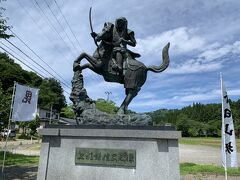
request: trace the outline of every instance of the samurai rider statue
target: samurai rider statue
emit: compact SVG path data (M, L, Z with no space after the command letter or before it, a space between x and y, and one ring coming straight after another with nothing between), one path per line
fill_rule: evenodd
M108 26L113 26L113 32L112 30L113 36L112 42L113 48L113 52L112 56L113 66L112 65L113 70L118 71L120 75L124 75L126 71L126 62L127 58L134 59L141 56L139 55L141 54L135 53L133 52L128 49L127 50L127 45L129 45L135 47L136 45L136 40L134 36L134 31L131 30L127 28L127 19L124 17L120 17L115 20L115 27L113 24L109 23L108 22ZM91 33L93 39L94 37L97 41L101 41L101 36L94 32ZM94 55L94 56L98 58L98 52L96 51ZM111 28L112 27L108 28L111 29Z
M125 91L126 96L119 109L117 114L123 114L127 112L128 106L132 100L138 93L145 82L147 77L147 72L150 71L157 73L163 72L167 68L169 64L169 58L168 51L170 44L169 42L163 49L162 54L163 63L159 66L151 66L147 67L141 62L135 59L140 57L140 54L130 51L127 47L127 45L134 47L136 46L136 41L134 36L134 32L128 28L128 22L126 18L122 17L116 19L115 24L108 22L104 23L104 27L100 33L95 33L93 30L91 20L91 8L89 15L91 30L92 30L91 35L94 39L97 48L92 56L84 52L80 54L78 58L74 61L74 65L73 70L75 71L79 70L81 71L87 68L90 69L96 73L103 76L104 80L108 82L116 82L124 85ZM81 60L86 59L89 63L81 65ZM100 43L98 46L98 41Z

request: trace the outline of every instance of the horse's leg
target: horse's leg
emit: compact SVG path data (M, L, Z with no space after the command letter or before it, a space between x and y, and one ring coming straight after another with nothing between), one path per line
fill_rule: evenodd
M97 68L100 68L102 65L102 61L99 60L88 54L84 52L80 54L78 58L73 62L79 64L80 64L81 60L85 58L87 60L88 60L89 63L93 66Z
M122 115L120 114L125 114L128 108L128 106L132 100L138 93L140 89L139 90L137 89L126 89L127 94L117 113L117 114Z
M94 66L89 63L85 64L81 66L79 66L79 68L80 70L87 69L87 68L100 75L101 75L101 71L100 73L99 69L95 68Z
M87 68L93 70L91 71L95 71L94 67L90 64L88 63L83 65L79 68L82 70Z

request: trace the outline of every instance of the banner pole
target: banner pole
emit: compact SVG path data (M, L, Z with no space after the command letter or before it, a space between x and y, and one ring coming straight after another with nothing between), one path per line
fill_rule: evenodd
M7 126L8 130L10 130L11 126L12 112L13 107L13 103L14 99L16 86L16 82L14 80L13 92L12 97L10 110L9 117L8 128ZM7 132L7 133L4 149L4 153L2 167L2 176L4 172L5 159L6 159L7 144L10 132Z
M52 102L51 106L50 110L51 108L50 115L50 119L49 124L53 123L52 122L52 112L53 104Z
M225 136L221 138L223 138L223 145L222 145L224 156L224 162L225 160L224 164L225 178L225 180L227 180L227 161L225 147L226 137L224 129L225 122L224 119L224 110L223 106L224 100L223 95L224 97L223 90L223 86L222 73L220 73L221 86L221 90L222 106L222 136Z

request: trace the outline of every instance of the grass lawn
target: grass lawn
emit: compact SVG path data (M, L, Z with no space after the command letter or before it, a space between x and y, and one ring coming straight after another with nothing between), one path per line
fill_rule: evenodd
M221 138L205 137L184 137L180 139L179 143L182 144L197 145L201 145L217 147L221 147ZM236 139L237 147L238 151L240 151L240 139Z
M181 163L180 166L180 171L181 175L192 174L202 173L203 174L213 174L224 175L224 168L222 167L211 165L200 165L192 163ZM236 176L240 176L240 168L228 168L227 173L228 171L228 175Z
M5 165L9 165L24 166L33 166L38 165L39 160L39 156L28 156L19 154L15 154L9 153L7 151ZM1 152L0 153L0 164L2 164L3 160L3 154L5 153Z

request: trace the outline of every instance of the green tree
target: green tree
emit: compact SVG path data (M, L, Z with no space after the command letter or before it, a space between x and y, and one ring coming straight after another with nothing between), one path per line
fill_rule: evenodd
M207 132L207 136L221 136L221 128L222 122L221 118L217 120L213 120L209 121L207 125L208 125Z
M37 129L40 125L40 120L38 116L37 116L35 120L23 122L18 122L19 128L20 126L23 130L23 131L22 135L23 139L26 137L27 139L27 136L25 136L26 132L26 129L29 128L30 130L29 135L34 136L36 134L37 130ZM28 138L30 138L29 136Z
M72 108L72 105L69 105L61 109L61 116L64 117L68 118L73 119L75 116L74 112Z
M194 103L193 105L184 107L178 110L172 110L162 109L149 113L153 120L158 124L164 125L166 123L170 123L176 126L178 130L182 131L183 136L221 136L221 127L222 119L221 108L221 104L206 104ZM229 100L234 122L236 136L240 136L240 99L236 101Z
M32 134L32 136L36 134L37 130L37 129L40 125L40 120L38 116L37 116L35 120L31 121L28 122L27 127L31 129L30 134L31 136Z
M52 78L47 78L45 79L44 79L39 87L40 87L39 97L39 101L38 102L40 107L44 108L48 108L49 109L53 104L53 109L60 111L62 108L66 106L66 102L65 97L63 94L63 90L60 83L56 80Z
M206 132L206 130L207 126L203 123L193 120L186 115L185 114L181 114L178 118L178 120L176 124L177 128L177 130L178 130L182 131L182 135L184 136L188 136L195 137L200 135L201 133Z
M106 112L112 114L116 114L117 110L118 110L118 108L113 101L107 101L103 99L98 99L96 102L96 108L100 110L101 111Z
M10 109L11 103L11 96L8 94L4 93L4 91L2 89L2 84L0 81L0 130L7 126L9 118Z

